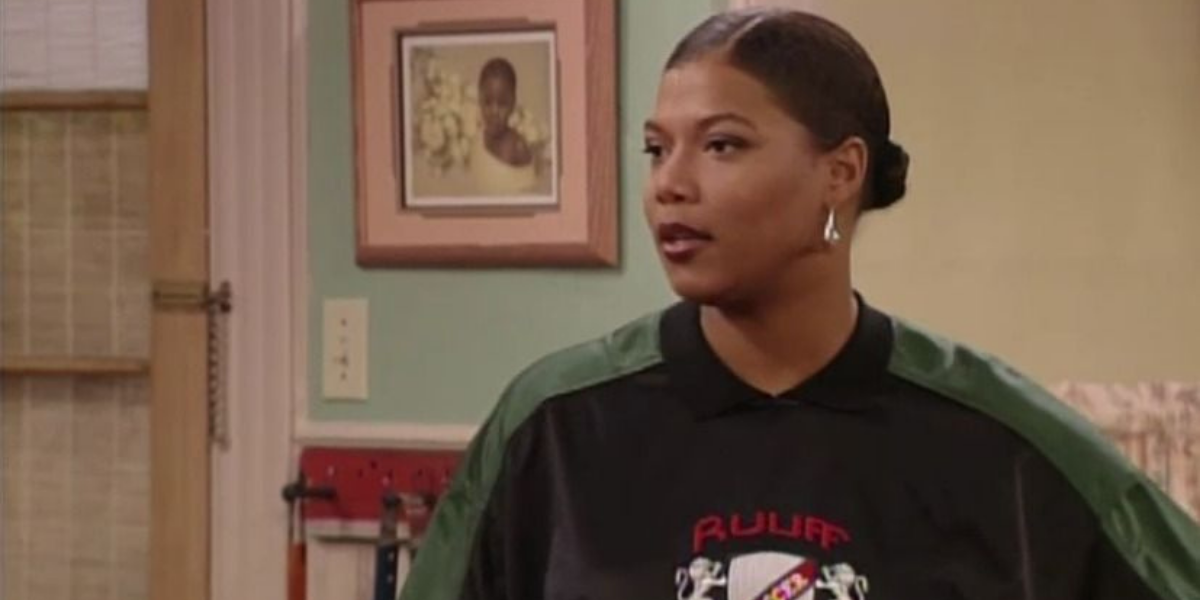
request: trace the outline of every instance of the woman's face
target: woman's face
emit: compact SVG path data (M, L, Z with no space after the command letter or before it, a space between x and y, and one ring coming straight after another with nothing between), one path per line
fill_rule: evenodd
M480 102L485 134L491 137L497 136L505 131L508 126L508 120L515 107L515 91L505 78L496 76L484 78L480 85Z
M645 125L646 149L651 158L651 173L644 192L644 211L671 286L679 296L710 304L730 304L752 301L804 278L806 264L827 253L822 237L823 225L836 194L831 193L834 163L818 150L809 130L790 116L761 82L716 58L704 58L667 70L662 77L654 113Z

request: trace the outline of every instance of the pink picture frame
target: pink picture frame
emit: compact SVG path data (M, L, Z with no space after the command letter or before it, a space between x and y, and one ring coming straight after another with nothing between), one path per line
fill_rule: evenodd
M352 0L352 69L355 151L356 261L364 267L502 267L506 266L609 267L618 265L618 225L615 0Z

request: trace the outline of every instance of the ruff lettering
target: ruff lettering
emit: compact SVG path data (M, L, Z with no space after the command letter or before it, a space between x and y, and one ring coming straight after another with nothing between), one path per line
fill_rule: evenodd
M738 514L728 516L707 516L699 520L693 528L693 553L702 554L706 545L715 542L764 536L798 540L818 544L827 551L852 539L844 528L818 517L792 514L785 516L773 511L758 511L749 517Z

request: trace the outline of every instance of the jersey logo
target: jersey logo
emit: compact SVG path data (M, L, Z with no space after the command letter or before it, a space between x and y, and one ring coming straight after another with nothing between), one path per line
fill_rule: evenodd
M846 562L820 568L816 561L803 557L777 552L759 552L734 557L730 562L728 575L724 574L724 564L702 556L693 559L687 568L678 568L675 577L677 600L865 600L869 587L867 579Z

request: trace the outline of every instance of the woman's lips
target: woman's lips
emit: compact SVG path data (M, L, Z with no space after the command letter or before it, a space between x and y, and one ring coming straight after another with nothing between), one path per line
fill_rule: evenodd
M680 262L688 260L705 247L713 240L711 234L688 226L681 223L674 222L661 224L657 229L657 238L664 257L673 262Z

